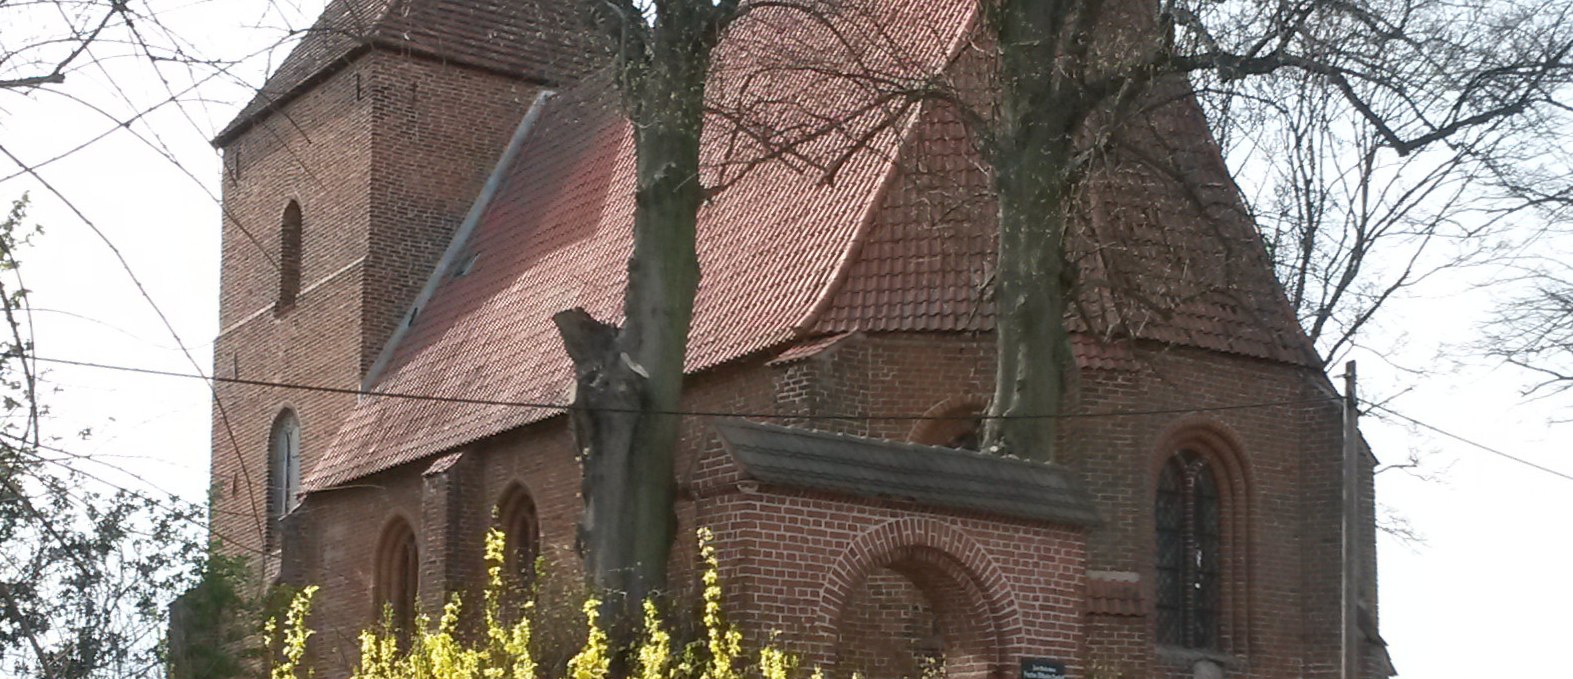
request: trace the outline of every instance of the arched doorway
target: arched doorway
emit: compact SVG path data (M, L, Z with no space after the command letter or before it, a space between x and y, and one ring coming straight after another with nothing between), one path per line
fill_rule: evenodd
M900 572L889 568L881 568L869 574L849 599L837 628L838 634L836 651L838 675L848 677L855 675L869 678L902 677L913 679L943 674L945 667L944 633L933 604L921 588Z
M845 598L834 602L834 677L841 679L857 674L866 679L916 679L939 676L978 679L990 678L999 667L1002 648L1001 621L1010 615L1004 593L986 591L983 582L999 582L999 578L983 576L977 553L954 553L933 544L946 533L925 522L924 526L890 526L866 534L861 542L894 546L881 550L852 548L851 553L869 553L871 558L861 563L844 563ZM902 540L900 534L913 532L930 540Z

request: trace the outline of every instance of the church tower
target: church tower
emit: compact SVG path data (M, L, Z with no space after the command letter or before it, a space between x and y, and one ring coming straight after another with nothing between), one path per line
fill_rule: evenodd
M353 390L360 386L504 150L520 118L540 92L569 84L595 67L596 58L568 4L539 0L478 3L461 0L334 0L247 106L213 141L224 155L220 332L214 348L214 375L273 383ZM248 557L271 579L278 576L300 478L330 442L356 397L349 393L228 383L217 386L213 416L213 536L227 552Z

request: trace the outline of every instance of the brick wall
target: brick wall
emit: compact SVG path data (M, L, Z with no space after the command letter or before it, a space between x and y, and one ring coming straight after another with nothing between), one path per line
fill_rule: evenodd
M504 77L408 56L371 50L340 69L228 144L225 151L223 260L220 301L220 333L215 346L215 374L249 379L348 388L357 387L469 208L538 89ZM302 423L302 463L308 469L330 442L352 401L352 396L220 384L213 413L214 535L235 552L261 557L271 549L266 518L269 427L282 408L294 409ZM297 201L302 213L301 291L291 306L278 307L282 219L287 203ZM267 573L276 572L277 564L268 556Z
M367 246L372 119L365 99L356 90L367 75L361 61L342 70L225 147L223 262L221 273L220 333L215 346L215 374L250 379L347 387L358 383L358 348L353 341L360 312L360 272ZM212 534L234 552L254 557L265 550L269 426L283 408L295 409L302 427L302 453L308 463L332 438L342 412L354 402L349 396L219 384L216 389L213 423L212 481L215 487ZM290 309L276 309L279 275L281 218L290 200L298 201L302 215L301 291Z
M679 594L691 594L694 569L693 526L716 529L731 608L755 641L778 629L785 641L817 662L831 663L845 639L826 631L836 616L825 617L827 555L845 555L861 534L892 522L919 518L943 532L958 531L1000 564L1019 603L1039 617L1019 628L1050 630L1036 637L1007 634L1003 654L1064 656L1083 668L1090 662L1135 676L1187 676L1196 660L1216 660L1231 677L1316 676L1337 666L1338 405L1332 404L1067 419L1058 460L1076 470L1093 495L1105 523L1086 534L992 518L743 485L705 418L687 418L679 466L681 527L672 565ZM877 417L916 413L978 399L989 392L991 345L984 336L887 334L848 338L804 359L768 364L763 356L693 377L686 401L692 410L776 413L810 426L906 439L920 427L910 420ZM1154 647L1151 614L1154 540L1152 510L1158 464L1181 444L1215 446L1235 460L1219 472L1237 495L1225 504L1236 518L1229 550L1231 587L1225 597L1228 652L1211 654ZM1074 409L1087 413L1169 410L1324 398L1320 380L1305 369L1201 351L1136 347L1135 370L1084 370L1073 393ZM529 488L540 514L542 542L565 572L577 568L571 548L580 505L578 469L563 419L554 419L473 445L483 490L464 500L483 513L515 482ZM377 477L376 488L321 493L307 503L325 523L317 528L322 574L367 570L374 546L329 538L328 527L376 526L434 500L418 479L430 459ZM888 567L917 586L943 621L945 585L968 581L960 576L940 577L947 559L899 554L884 561L872 557L847 579L838 600L856 599L868 573L888 579ZM1141 610L1089 609L1082 599L1088 571L1104 580L1131 581L1131 603ZM370 620L367 604L322 607L318 622L341 629L339 637ZM472 519L469 526L423 527L425 531L469 530L470 539L442 538L445 545L477 544L484 521ZM852 421L803 418L809 412L820 415L854 412L873 417ZM446 558L478 562L480 551L454 547ZM987 600L976 592L953 601ZM914 604L898 595L886 604Z
M1176 411L1137 416L1073 418L1064 423L1057 460L1076 469L1095 497L1106 524L1088 534L1088 568L1139 578L1144 606L1151 606L1154 544L1153 504L1158 466L1183 441L1207 443L1233 461L1232 484L1238 491L1229 512L1237 519L1228 553L1231 587L1224 592L1226 653L1213 655L1154 647L1151 616L1090 614L1089 656L1143 676L1188 673L1195 660L1214 658L1234 676L1318 676L1337 670L1340 423L1339 406L1333 402L1307 403L1330 396L1325 380L1307 369L1227 354L1143 345L1134 347L1135 370L1082 370L1072 392L1070 410L1088 413L1123 411ZM824 415L842 411L876 418L853 422L799 418L807 426L900 439L923 439L926 424L877 416L945 411L983 401L992 389L992 346L986 337L932 333L850 336L810 357L777 366L776 379L791 413ZM1186 414L1187 409L1291 401L1297 405ZM1374 587L1374 543L1367 537L1366 588Z
M1157 466L1179 437L1205 431L1236 464L1238 531L1230 550L1232 588L1226 596L1229 653L1215 657L1234 677L1331 676L1337 668L1339 422L1336 404L1067 420L1057 460L1074 468L1094 495L1106 524L1082 537L1039 527L805 494L744 493L727 479L728 461L704 419L685 421L681 462L680 533L672 564L679 590L692 590L694 525L718 526L732 599L745 626L757 635L807 619L825 597L791 581L798 547L823 552L887 522L916 515L960 531L987 552L1018 565L1030 557L1006 556L1005 536L1029 536L1030 549L1079 565L1013 581L1021 594L1035 576L1052 603L1033 614L1053 635L1005 635L1004 653L1056 654L1145 676L1183 676L1201 655L1153 647L1151 616L1091 611L1065 614L1081 605L1077 588L1087 570L1134 576L1141 585L1139 605L1151 607L1152 499ZM286 382L355 387L426 276L535 91L494 76L373 51L329 78L226 147L224 262L216 374ZM426 476L428 459L308 499L299 516L302 577L325 586L312 648L329 677L353 663L355 631L373 622L371 563L382 528L397 516L411 522L422 548L422 600L431 608L446 590L470 590L479 576L479 545L491 505L516 481L530 490L540 515L542 544L567 581L576 578L572 543L581 499L572 443L560 419L475 443L456 466ZM687 402L696 410L779 413L789 423L859 435L931 441L924 422L878 416L965 411L984 402L992 388L992 346L986 335L925 333L853 335L775 365L758 356L693 378ZM268 434L280 409L293 408L301 419L306 466L328 445L352 397L221 384L214 415L214 535L238 553L264 554ZM1072 393L1072 408L1087 412L1172 410L1325 397L1321 378L1304 369L1230 355L1143 345L1132 370L1084 370ZM948 571L939 549L864 564L875 579L847 581L847 599L894 591L882 605L912 608L920 591L943 626L947 600L967 602L965 569ZM290 199L299 202L303 216L302 291L291 307L276 310L280 220ZM820 662L830 662L842 642L809 625L798 640ZM1366 589L1374 602L1374 550L1369 548ZM839 525L838 537L826 537L825 521ZM448 114L460 108L476 112L463 120Z

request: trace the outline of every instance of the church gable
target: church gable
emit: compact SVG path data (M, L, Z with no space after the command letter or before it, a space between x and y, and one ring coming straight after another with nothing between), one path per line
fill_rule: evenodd
M1321 365L1286 304L1260 241L1229 178L1198 109L1187 93L1152 109L1115 131L1105 164L1094 169L1076 206L1068 241L1077 278L1076 303L1068 319L1074 332L1088 336L1077 342L1078 354L1086 354L1088 341L1151 340L1310 366ZM897 161L895 174L868 229L854 244L855 257L813 328L816 332L891 331L985 331L994 328L993 279L996 207L984 165L958 116L947 103L927 106Z
M711 97L732 117L713 116L705 136L706 183L725 187L701 209L699 231L701 270L687 368L698 371L806 336L861 331L984 331L992 328L993 204L986 177L959 118L935 103L898 108L875 93L792 62L817 58L814 42L833 39L783 14L760 11L736 28L718 56ZM549 417L559 411L511 404L562 402L572 373L549 318L558 311L580 305L599 318L618 319L632 219L633 147L608 82L596 77L549 102L513 164L500 169L506 181L461 251L462 272L439 272L435 294L413 313L375 386L382 391L454 396L459 402L370 397L361 400L324 460L308 475L308 488L326 487ZM1093 338L1153 340L1303 365L1318 364L1282 298L1262 250L1189 95L1172 100L1120 129L1111 158L1088 182L1069 243L1081 277L1073 325L1082 365L1099 364ZM922 26L909 37L928 52L904 48L900 61L881 65L922 74L943 70L972 24L969 1L913 8L897 3L885 26ZM802 135L807 141L781 155L759 130ZM822 120L839 118L839 128L804 134ZM1139 146L1162 154L1148 158L1129 152ZM479 393L498 403L464 402ZM737 112L763 119L744 124Z

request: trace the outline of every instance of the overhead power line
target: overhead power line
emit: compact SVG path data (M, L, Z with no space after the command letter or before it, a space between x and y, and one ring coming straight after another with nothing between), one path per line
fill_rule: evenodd
M597 408L604 412L646 412L666 415L771 419L822 420L910 420L1049 419L1076 419L1213 412L1331 403L1341 401L1340 396L1212 406L1039 415L1012 415L956 414L952 415L908 414L875 415L865 414L796 414L691 410L655 411ZM587 410L582 406L560 403L491 399L362 389L216 376L74 360L33 356L33 361L130 373L203 380L207 382L338 394L477 405L542 409L562 411Z
M1573 481L1573 475L1547 467L1448 431L1436 426L1416 419L1380 404L1370 404L1372 408L1382 411L1422 428L1481 450L1531 468L1566 480Z

